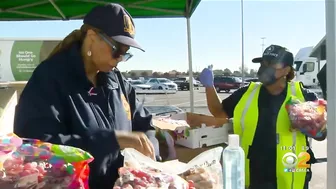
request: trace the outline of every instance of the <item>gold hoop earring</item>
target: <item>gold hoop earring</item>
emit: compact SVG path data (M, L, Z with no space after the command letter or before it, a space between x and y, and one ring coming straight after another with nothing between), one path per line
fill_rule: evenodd
M89 58L92 54L93 53L89 50L88 52L87 50L87 56L89 56Z

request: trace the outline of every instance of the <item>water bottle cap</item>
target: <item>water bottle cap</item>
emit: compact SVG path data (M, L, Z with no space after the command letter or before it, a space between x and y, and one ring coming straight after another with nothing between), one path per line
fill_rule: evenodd
M239 140L239 135L234 134L230 134L228 140L230 148L231 147L240 147Z

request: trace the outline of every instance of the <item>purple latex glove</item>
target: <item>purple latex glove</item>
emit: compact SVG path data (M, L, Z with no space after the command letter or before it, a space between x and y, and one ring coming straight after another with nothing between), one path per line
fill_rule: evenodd
M214 77L213 73L212 68L210 65L208 68L204 68L201 73L199 77L201 84L205 87L213 87L214 85Z

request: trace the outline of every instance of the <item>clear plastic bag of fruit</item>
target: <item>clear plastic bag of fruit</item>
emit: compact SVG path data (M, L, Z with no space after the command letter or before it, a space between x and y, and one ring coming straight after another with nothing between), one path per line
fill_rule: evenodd
M327 119L327 115L326 108L327 103L325 100L321 99L313 101L302 102L296 98L292 97L286 104L286 108L288 112L291 123L291 130L299 130L304 134L309 137L318 138L322 136L326 128Z
M15 189L13 188L23 189L88 189L88 182L89 168L88 163L92 161L93 157L88 153L80 149L72 147L47 143L32 139L22 139L13 134L9 134L4 136L0 136L0 189Z
M223 149L222 147L216 147L218 148L211 149L202 153L196 157L187 164L179 162L178 160L166 162L157 162L143 155L134 149L126 149L123 151L124 159L124 166L118 170L120 177L115 184L114 189L206 189L222 189L223 185L222 170L220 160Z

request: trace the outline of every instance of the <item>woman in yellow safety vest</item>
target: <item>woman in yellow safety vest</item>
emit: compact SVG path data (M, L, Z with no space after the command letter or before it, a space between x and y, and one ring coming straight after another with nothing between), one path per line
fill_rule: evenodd
M241 139L241 146L244 150L245 154L245 173L246 187L250 189L308 189L308 184L312 176L310 164L315 163L316 160L305 135L299 132L293 132L289 131L290 123L289 117L285 108L285 104L291 96L295 96L303 101L312 101L317 100L317 95L302 87L299 82L290 82L294 77L294 70L292 66L294 61L293 54L289 52L286 48L276 45L271 45L264 51L263 56L252 60L255 63L260 63L260 67L257 74L260 82L256 83L252 82L247 86L241 87L221 102L214 86L214 77L211 68L204 69L200 75L200 80L206 89L207 102L209 110L215 117L220 117L233 118L233 125L234 133L239 135ZM294 153L298 157L292 157L296 161L291 164L282 160L286 157L288 152ZM314 138L320 141L326 139L326 131L321 138Z

